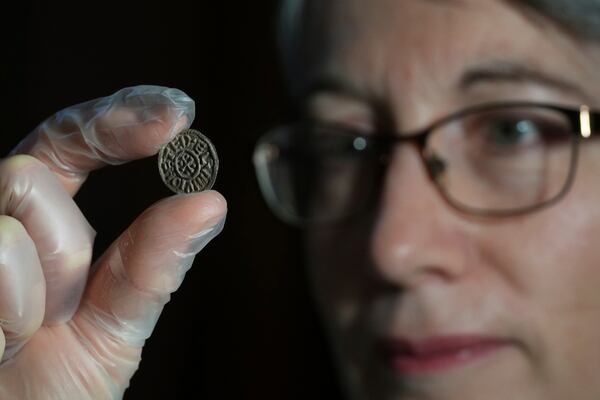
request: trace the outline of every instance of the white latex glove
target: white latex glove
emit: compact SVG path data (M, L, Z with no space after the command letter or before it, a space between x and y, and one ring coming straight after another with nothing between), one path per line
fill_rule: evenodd
M97 261L88 277L95 233L72 199L90 171L108 164L117 164L154 154L180 130L189 127L194 117L194 102L180 90L151 86L140 86L122 90L110 96L67 108L48 119L32 132L0 166L0 400L51 400L120 399L139 364L143 344L150 335L164 306L181 283L195 256L222 229L227 202L215 191L165 198L143 212Z

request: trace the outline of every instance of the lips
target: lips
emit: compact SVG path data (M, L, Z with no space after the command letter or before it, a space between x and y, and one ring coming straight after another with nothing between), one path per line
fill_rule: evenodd
M390 338L381 340L380 345L381 353L385 362L394 372L404 375L424 374L453 369L490 355L511 345L510 341L501 338L482 336L443 336L427 338L416 342L402 338Z

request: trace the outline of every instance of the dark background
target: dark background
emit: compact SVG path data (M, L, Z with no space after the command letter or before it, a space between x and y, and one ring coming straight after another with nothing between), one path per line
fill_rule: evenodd
M124 399L200 398L205 399L335 399L339 396L327 348L308 293L300 246L300 232L284 225L269 213L260 195L250 160L254 144L262 131L294 115L284 87L276 50L276 1L194 2L172 0L163 2L121 1L85 2L46 2L26 1L12 5L4 14L2 80L4 100L0 149L4 155L42 120L66 106L110 94L123 87L146 83L181 88L196 101L196 119L193 126L212 138L220 156L220 172L215 188L225 195L230 206L224 232L199 255L180 290L174 294L144 350L142 362ZM98 256L141 211L170 192L161 183L154 157L94 172L75 199L98 233L95 249ZM8 19L16 25L7 29Z

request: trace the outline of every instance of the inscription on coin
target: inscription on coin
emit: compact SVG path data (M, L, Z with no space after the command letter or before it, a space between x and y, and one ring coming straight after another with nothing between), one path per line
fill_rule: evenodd
M181 132L170 142L159 151L158 162L160 175L166 186L176 193L191 193L211 189L216 179L219 164L216 151L212 143L199 131L192 129L188 129Z

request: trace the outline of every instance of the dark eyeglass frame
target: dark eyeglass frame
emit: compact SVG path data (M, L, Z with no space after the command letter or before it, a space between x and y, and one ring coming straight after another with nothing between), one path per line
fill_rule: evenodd
M447 203L457 210L473 216L494 217L503 217L520 215L530 213L552 205L563 198L572 186L577 169L580 139L587 139L598 134L595 128L600 126L600 111L593 111L585 104L575 107L546 103L521 101L523 102L495 102L482 104L466 108L437 120L426 127L417 131L402 133L378 130L376 134L363 135L350 129L333 124L314 123L314 125L341 132L352 132L353 136L366 138L375 145L390 149L400 143L415 143L419 151L419 154L434 185ZM440 170L439 160L426 154L426 148L430 135L440 127L472 114L486 111L520 107L545 109L561 113L570 123L573 128L572 154L567 179L561 190L554 196L540 203L515 209L499 210L470 207L457 201L445 192L443 185L437 182ZM259 140L255 149L255 156L260 145L273 132L286 126L306 126L306 123L282 125L266 132ZM266 183L262 181L259 169L267 167L258 165L256 158L254 163L260 185L265 198L269 197L266 193ZM307 225L296 218L279 215L286 221L298 226ZM268 204L273 200L267 199ZM273 208L273 204L269 204Z

